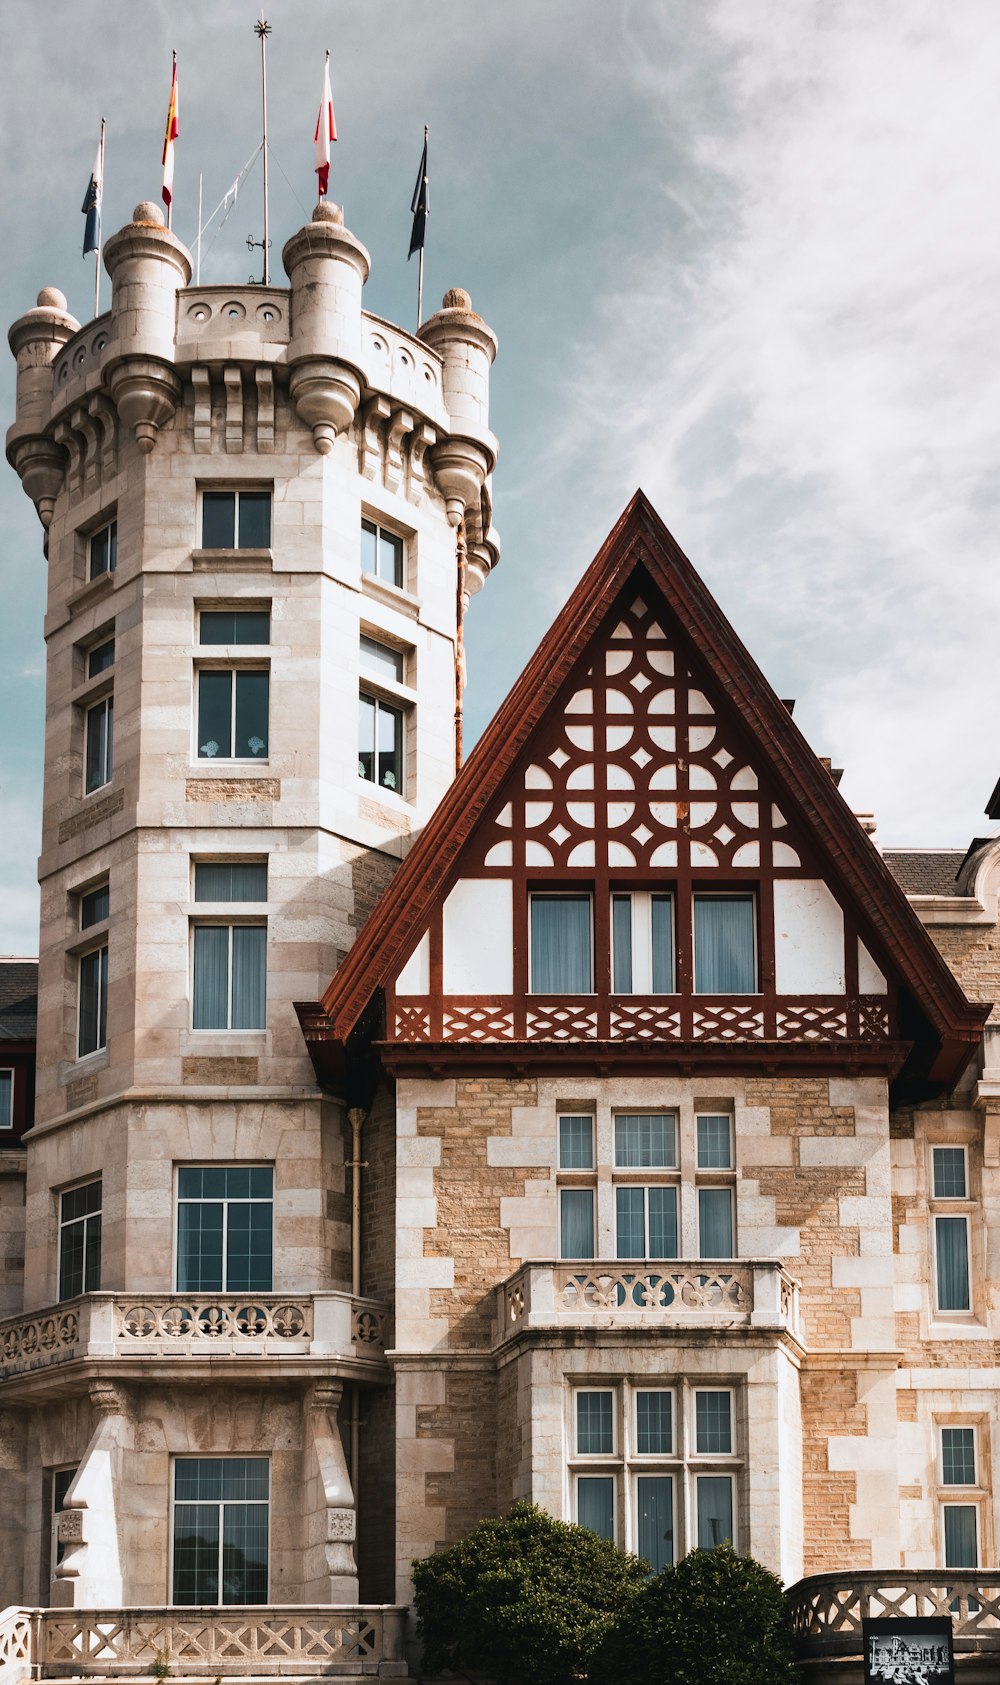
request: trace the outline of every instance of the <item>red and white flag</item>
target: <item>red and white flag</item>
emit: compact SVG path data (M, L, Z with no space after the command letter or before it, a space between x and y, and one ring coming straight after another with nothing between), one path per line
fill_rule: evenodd
M173 55L173 72L166 121L162 163L163 163L162 199L170 211L173 195L174 165L174 144L179 132L179 117L177 63L176 51Z
M319 198L325 197L328 190L330 163L330 143L337 140L337 136L330 78L330 54L327 50L324 72L322 99L314 136L314 168L318 178Z

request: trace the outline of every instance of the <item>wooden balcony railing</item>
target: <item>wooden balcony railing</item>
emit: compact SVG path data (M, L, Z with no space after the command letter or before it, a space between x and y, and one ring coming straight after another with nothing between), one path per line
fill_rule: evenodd
M0 1384L33 1371L66 1365L82 1359L199 1358L227 1354L237 1357L342 1357L364 1360L381 1359L389 1339L390 1318L386 1307L374 1301L336 1292L303 1295L267 1294L225 1295L181 1294L159 1295L94 1292L32 1314L0 1321Z
M862 1620L902 1617L951 1616L955 1652L994 1653L1000 1678L1000 1570L895 1570L880 1574L861 1572L809 1576L788 1589L793 1625L800 1659L862 1655Z
M561 1327L617 1328L669 1326L707 1328L743 1327L787 1330L801 1342L797 1283L776 1260L719 1262L675 1261L528 1263L497 1289L497 1339L500 1344L522 1330Z
M0 1685L17 1685L29 1679L114 1678L122 1673L135 1678L159 1677L166 1666L172 1676L201 1678L334 1675L339 1678L404 1678L408 1674L403 1650L405 1609L392 1606L294 1606L271 1606L76 1610L11 1608L0 1614Z

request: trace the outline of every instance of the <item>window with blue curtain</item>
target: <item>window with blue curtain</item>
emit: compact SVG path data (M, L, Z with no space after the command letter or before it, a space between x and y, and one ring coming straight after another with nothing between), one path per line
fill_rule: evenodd
M562 1259L592 1260L595 1254L594 1196L591 1189L563 1188L560 1192L560 1250Z
M974 1568L978 1566L977 1520L976 1505L955 1505L949 1504L944 1506L945 1565L949 1568Z
M734 1254L733 1191L729 1188L698 1188L699 1235L699 1256L703 1259L731 1259Z
M652 1186L648 1187L619 1185L616 1190L617 1255L619 1259L672 1259L677 1257L677 1191L673 1186Z
M701 1475L696 1480L697 1543L698 1549L713 1549L727 1541L734 1542L733 1517L733 1489L731 1476Z
M633 986L632 930L632 896L627 894L617 894L612 897L612 988L614 993L631 993Z
M12 1068L0 1069L0 1130L10 1130L13 1126L13 1095L14 1073Z
M755 903L753 895L722 895L694 894L694 936L695 992L706 994L749 994L757 991L755 926Z
M614 1540L614 1481L612 1476L579 1476L576 1483L577 1495L577 1523L588 1528L603 1538Z
M239 1030L263 1029L266 1021L266 927L262 925L199 925L194 930L193 999L193 1025L194 1029Z
M964 1217L935 1217L935 1228L937 1292L937 1308L941 1311L964 1312L971 1308L969 1267L968 1220Z
M591 897L587 895L559 895L533 894L530 899L531 990L536 994L585 994L593 991L591 919Z
M649 1562L655 1573L674 1562L674 1477L667 1475L639 1476L636 1481L636 1553Z

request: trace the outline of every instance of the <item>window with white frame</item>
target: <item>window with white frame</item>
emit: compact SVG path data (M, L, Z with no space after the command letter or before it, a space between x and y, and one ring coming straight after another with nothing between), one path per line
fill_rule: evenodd
M940 1481L942 1492L942 1528L945 1566L951 1568L976 1568L979 1560L979 1503L970 1500L974 1492L978 1498L978 1483L976 1428L970 1425L941 1425L940 1430ZM955 1501L956 1489L966 1488L961 1501Z
M405 733L410 696L405 687L407 655L403 649L362 632L359 642L360 685L359 690L358 772L361 779L400 795L404 794Z
M954 1314L971 1312L969 1182L967 1154L964 1146L934 1145L931 1149L931 1168L934 1239L935 1306L939 1312Z
M269 753L269 708L270 668L249 656L249 648L266 649L270 641L270 609L247 610L201 610L198 619L199 648L221 650L216 664L208 655L200 658L196 676L197 698L197 757L201 759L262 760ZM244 658L237 654L240 649L248 652ZM220 654L224 647L227 659Z
M634 1380L583 1384L570 1391L568 1433L572 1519L648 1560L656 1572L693 1548L711 1548L728 1540L737 1546L737 1493L743 1465L737 1442L736 1395L734 1387L702 1386L696 1379L672 1379L670 1387L651 1386Z
M207 549L269 549L271 542L271 490L263 488L203 491L201 498L201 547Z
M756 928L756 902L753 894L694 893L693 899L694 955L694 987L696 993L729 995L754 993L758 991Z
M593 992L592 898L590 894L567 893L559 894L538 892L530 894L530 990L542 994L588 994Z
M78 1001L77 1056L82 1058L104 1049L107 1044L108 946L106 942L80 956L78 962Z
M113 774L113 736L114 702L113 695L106 695L85 710L84 734L85 738L84 763L84 790L87 795L110 784Z
M733 1160L733 1132L731 1116L720 1113L705 1113L696 1115L696 1154L698 1213L699 1257L703 1259L729 1259L735 1255L735 1226L734 1219L735 1187L732 1180Z
M0 1132L11 1131L13 1126L14 1068L0 1068Z
M640 891L616 892L611 897L612 992L616 994L669 994L675 990L673 897L669 894Z
M559 1191L560 1257L564 1259L592 1259L595 1255L596 1236L595 1223L595 1176L588 1175L585 1187L578 1184L578 1177L595 1171L594 1119L591 1114L566 1114L559 1115L558 1162L560 1182Z
M263 1604L268 1601L269 1461L266 1457L216 1457L212 1458L176 1458L174 1467L172 1574L172 1602L179 1605L236 1605Z
M117 520L110 520L90 534L87 540L88 570L88 578L92 580L116 570L117 554Z
M208 1165L204 1166L179 1166L177 1174L177 1289L181 1292L271 1292L273 1279L273 1167Z
M267 866L265 861L197 862L194 869L194 900L205 905L204 917L199 913L192 930L192 1023L195 1030L236 1031L259 1030L266 1027L266 935ZM226 915L222 909L236 904L247 909L238 919ZM250 910L255 904L261 911L255 918ZM208 912L209 905L219 910L213 915Z
M75 1297L80 1294L99 1290L101 1282L102 1218L102 1180L98 1178L61 1193L59 1205L59 1280L58 1297L60 1301Z
M361 565L362 573L379 579L400 589L405 585L405 560L404 541L402 537L372 520L363 517L361 524Z
M676 1177L649 1182L644 1176L623 1178L621 1172L676 1171L678 1167L677 1117L672 1113L621 1113L614 1115L615 1216L616 1252L619 1259L672 1259L678 1255L678 1189Z

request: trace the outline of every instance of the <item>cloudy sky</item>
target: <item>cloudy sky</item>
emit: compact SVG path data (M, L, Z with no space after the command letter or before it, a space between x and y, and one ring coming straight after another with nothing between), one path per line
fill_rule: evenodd
M796 717L815 749L847 768L843 791L858 810L876 810L882 842L961 845L988 826L981 811L1000 770L996 741L1000 552L1000 13L994 0L794 0L271 0L269 64L274 256L314 203L311 145L324 48L331 47L338 126L331 190L374 258L366 307L412 327L416 265L405 265L409 203L423 123L430 123L432 203L426 297L463 284L500 338L492 419L503 449L494 491L504 561L471 615L469 722L479 732L636 486L643 486L782 696L798 697ZM249 0L2 0L7 44L0 76L4 320L21 315L44 284L62 287L80 320L92 314L92 266L81 259L82 203L102 114L108 118L105 231L124 223L137 199L156 196L171 47L179 53L181 97L174 231L193 241L200 170L207 212L220 198L258 143L258 47ZM0 952L35 952L43 694L41 528L10 471L2 482L0 693L7 727L0 750ZM204 256L203 280L245 280L252 270L245 237L259 234L258 173ZM13 413L12 360L0 378L4 413Z

